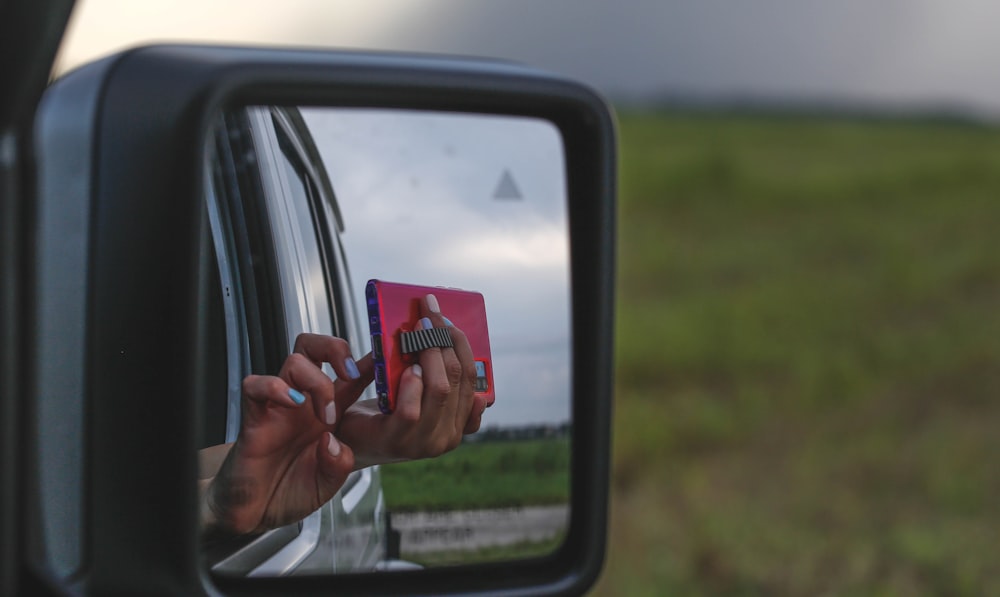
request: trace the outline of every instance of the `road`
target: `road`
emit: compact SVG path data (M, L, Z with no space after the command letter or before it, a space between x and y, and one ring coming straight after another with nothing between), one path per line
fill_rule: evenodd
M392 526L401 532L401 552L406 553L420 553L456 550L469 550L550 539L567 528L569 512L568 505L563 505L452 512L410 513L395 513L392 517Z

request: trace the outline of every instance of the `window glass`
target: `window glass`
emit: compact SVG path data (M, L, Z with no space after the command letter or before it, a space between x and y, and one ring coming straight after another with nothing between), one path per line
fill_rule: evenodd
M303 276L307 301L317 328L312 331L322 333L332 333L330 314L329 296L321 250L312 214L311 198L316 195L307 177L295 158L289 155L290 145L282 138L280 157L281 166L284 170L288 182L290 194L289 199L293 220L290 224L298 229L297 235L302 244L302 253L299 267L304 267ZM277 129L279 139L283 134Z

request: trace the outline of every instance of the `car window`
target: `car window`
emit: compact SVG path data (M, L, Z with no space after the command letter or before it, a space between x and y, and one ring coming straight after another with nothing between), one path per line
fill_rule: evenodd
M310 270L314 272L321 267L326 284L325 297L316 297L317 301L326 300L329 305L333 335L348 341L357 357L368 349L363 339L361 321L355 316L358 312L352 299L354 290L340 236L343 227L339 207L319 155L304 122L296 111L272 110L272 120L288 180L298 179L299 183L295 185L293 205L302 234L314 233L318 251L309 257L311 261ZM320 289L318 283L313 291Z
M287 308L288 296L297 297L303 294L297 286L282 285L282 271L296 266L305 253L315 253L315 243L291 260L273 238L287 227L284 219L271 204L289 199L295 205L305 191L293 175L281 175L299 185L282 182L282 193L267 195L259 160L260 148L253 138L247 113L235 112L220 120L207 150L205 195L212 250L206 305L211 358L207 399L202 409L203 427L202 447L235 440L240 428L242 388L242 378L251 373L275 374L289 351L290 334L301 328L298 318L288 318L287 312L298 314L300 310ZM283 555L303 542L303 523L297 523L257 536L214 539L205 544L206 560L215 570L242 576L277 558L280 572L297 560ZM289 320L295 322L291 329L285 327Z
M213 365L228 370L228 389L210 392L226 404L225 439L233 442L239 430L242 379L249 373L277 374L300 332L328 334L348 339L357 352L357 323L349 300L350 286L337 234L335 210L329 185L324 186L310 160L308 132L295 126L294 116L275 109L253 107L228 113L216 132L206 191L213 244L216 249L214 284L218 286L214 318L226 338L217 337L216 349L225 344L227 359L217 355ZM217 573L242 576L328 573L338 570L371 569L384 556L381 488L377 469L353 473L335 498L303 521L255 536L208 546L208 565ZM204 407L204 418L217 430L221 411L215 404ZM323 369L332 377L336 375L328 364ZM208 446L217 434L205 437Z
M301 250L298 267L303 268L304 291L309 295L308 300L316 332L333 332L334 328L330 310L330 300L333 295L327 285L327 269L325 262L326 252L322 250L318 236L319 230L314 220L312 205L316 202L316 192L306 174L304 166L295 154L290 140L280 128L276 126L275 131L277 136L280 150L278 157L285 176L288 193L286 198L290 213L291 224L296 231Z

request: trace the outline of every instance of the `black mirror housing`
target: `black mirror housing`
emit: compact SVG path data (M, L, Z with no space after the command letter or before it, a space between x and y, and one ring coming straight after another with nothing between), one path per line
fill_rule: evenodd
M612 377L616 165L614 119L598 94L572 81L511 63L411 55L166 45L136 48L79 69L51 85L39 109L36 139L39 203L36 259L38 308L33 372L32 429L25 503L35 505L24 521L32 540L27 556L38 574L59 590L98 594L394 594L580 594L596 580L604 558L609 484ZM320 577L237 579L208 575L201 564L196 487L196 437L204 391L206 331L198 306L205 281L205 224L202 206L206 139L215 116L228 107L262 104L389 108L514 115L545 119L558 128L564 141L571 245L573 442L569 533L560 549L540 559L414 571Z

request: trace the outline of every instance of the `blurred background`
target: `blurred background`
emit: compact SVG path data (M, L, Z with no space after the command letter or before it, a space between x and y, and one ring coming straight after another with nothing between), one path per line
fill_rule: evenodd
M995 315L1000 297L1000 138L994 125L1000 105L1000 5L985 0L849 2L762 0L756 2L451 0L241 2L86 0L79 2L56 72L137 42L190 40L438 52L509 58L575 77L603 91L620 116L620 195L616 413L609 552L596 595L842 595L1000 594L1000 432L1000 319Z

